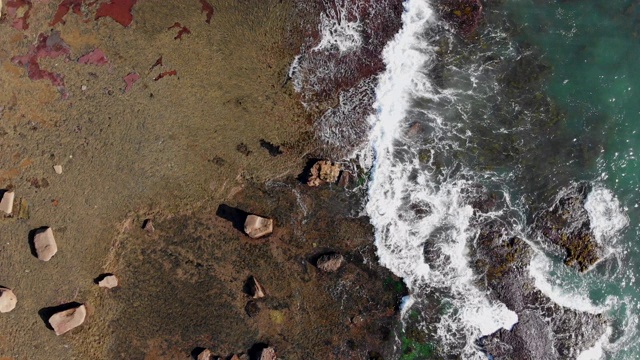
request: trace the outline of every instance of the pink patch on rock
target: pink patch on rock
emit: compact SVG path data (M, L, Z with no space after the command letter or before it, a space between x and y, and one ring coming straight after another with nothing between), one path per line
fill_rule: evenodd
M123 81L124 80L126 85L124 89L125 94L128 91L134 86L132 85L140 79L140 75L134 72L133 72L123 77Z
M137 2L137 0L112 0L108 3L101 4L96 13L95 20L104 17L111 17L115 21L125 27L129 26L133 20L133 16L131 13L133 7Z
M64 18L70 10L77 15L82 16L82 6L85 0L63 0L59 5L53 18L49 25L53 26L59 23L65 24ZM90 6L96 3L94 2L87 6Z
M172 26L167 29L170 30L175 28L179 29L178 33L177 34L174 38L174 40L181 40L182 36L185 34L191 34L190 30L185 26L182 26L179 22L175 22Z
M50 35L45 35L44 33L40 33L36 44L31 46L28 53L22 56L15 56L10 60L15 64L26 68L29 79L34 80L38 80L45 79L50 81L62 94L65 99L68 97L64 84L64 75L62 74L42 70L38 62L40 58L53 58L64 57L65 61L69 60L70 49L60 36L59 31L52 31Z
M168 70L170 71L165 71L161 73L154 78L154 81L157 81L165 77L170 76L177 76L177 71L175 70Z
M108 64L109 62L106 56L102 50L98 49L94 49L94 50L80 57L77 61L80 64L84 64L102 66Z
M26 30L29 26L27 22L30 15L31 10L33 6L31 0L8 0L5 5L7 12L8 18L11 19L11 26L18 30Z
M210 3L208 1L204 0L200 0L201 6L201 13L206 13L206 20L205 20L207 24L210 24L211 19L213 15L214 9Z

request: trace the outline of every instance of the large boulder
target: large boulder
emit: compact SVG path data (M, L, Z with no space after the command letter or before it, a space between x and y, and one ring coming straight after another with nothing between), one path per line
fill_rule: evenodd
M316 264L318 269L324 272L334 272L338 270L342 266L344 262L344 258L342 255L333 253L335 254L329 254L321 256L318 260Z
M84 321L86 317L86 309L84 305L79 305L79 306L66 310L61 311L56 313L49 318L49 323L54 330L57 335L61 335L81 325Z
M266 218L255 215L251 214L253 215L248 215L245 221L244 228L245 233L252 238L257 239L269 235L273 232L273 219Z
M0 287L0 313L6 313L12 311L16 306L17 302L17 298L11 289L5 288Z
M49 261L57 252L57 244L56 244L52 229L49 227L36 230L34 238L34 244L37 256L39 260L45 261Z
M337 164L327 160L320 160L315 163L310 170L307 183L308 186L319 186L323 184L330 183L337 183L342 167L340 164Z

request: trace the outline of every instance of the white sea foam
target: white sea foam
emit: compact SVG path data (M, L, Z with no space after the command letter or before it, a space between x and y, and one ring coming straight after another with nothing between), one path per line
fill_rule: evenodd
M354 9L358 2L357 0L336 0L326 11L321 14L320 25L321 38L319 43L313 50L335 51L336 50L341 53L345 53L359 48L362 44L361 25L359 19L350 19L350 14L358 13Z
M612 191L600 185L596 185L587 196L585 203L585 208L589 215L591 227L597 242L606 247L612 246L618 233L627 226L629 222L628 216L626 214L619 201L615 196Z
M608 340L611 335L612 329L608 326L607 330L596 343L595 345L590 348L585 350L578 355L577 360L599 360L603 359L605 355L604 352L604 348L608 342Z
M498 302L491 301L473 284L475 277L468 263L467 244L474 231L468 226L474 210L464 202L461 192L469 184L461 180L449 179L440 184L433 182L428 173L422 168L416 152L401 143L407 122L407 112L414 97L430 98L437 101L439 96L451 96L447 94L436 95L429 80L424 73L434 58L434 49L424 37L425 31L435 24L435 17L429 4L423 0L407 0L405 4L402 29L386 47L383 54L387 70L380 76L377 90L376 113L371 118L370 144L376 154L366 211L376 229L376 245L381 263L403 279L414 293L430 289L441 289L450 294L452 310L443 316L438 326L437 333L445 350L461 350L465 359L486 358L477 351L473 343L479 336L492 333L502 327L510 329L517 320L517 315ZM421 218L413 216L406 203L428 203L431 210L428 216ZM435 255L426 262L424 252L427 239ZM446 127L436 114L430 114L436 127Z

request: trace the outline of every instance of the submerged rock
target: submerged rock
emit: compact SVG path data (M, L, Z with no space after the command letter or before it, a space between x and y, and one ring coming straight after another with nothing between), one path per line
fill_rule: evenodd
M15 195L16 194L12 191L6 191L2 194L2 198L0 201L0 211L1 211L8 215L11 215L13 210L13 206Z
M61 335L81 325L84 321L86 317L86 309L84 305L79 305L79 306L66 310L55 313L49 320L49 322L52 327L57 335Z
M12 311L16 306L17 302L17 298L11 289L5 288L0 287L0 313L6 313Z
M344 262L344 257L339 254L328 254L320 257L317 262L317 266L321 271L326 272L334 272L338 270L342 266Z
M39 260L45 261L49 261L57 252L57 246L51 227L48 227L37 230L34 239L34 244L37 256Z
M337 164L327 160L320 160L315 163L310 170L307 183L308 186L318 186L329 183L336 183L340 175L342 168L340 164Z
M273 219L266 218L255 215L251 214L253 215L248 215L245 221L244 228L245 233L252 238L256 239L265 236L270 235L273 231Z
M540 235L554 245L563 248L566 253L565 258L565 264L576 268L581 271L586 271L600 259L603 250L601 246L596 240L591 228L589 215L585 207L586 198L591 189L590 185L586 183L579 183L562 190L557 196L553 205L549 208L538 213L535 218L535 227Z

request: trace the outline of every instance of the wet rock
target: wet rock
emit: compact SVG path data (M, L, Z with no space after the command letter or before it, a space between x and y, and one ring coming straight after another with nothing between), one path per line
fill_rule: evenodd
M270 347L268 347L263 350L260 357L260 360L277 360L277 358L276 353L274 349Z
M269 235L273 232L273 219L266 218L255 215L247 215L244 225L244 232L250 237L255 239L263 237Z
M86 309L84 305L79 305L79 306L66 310L58 312L49 318L49 323L54 330L57 335L61 335L81 325L84 321L86 317Z
M16 194L12 191L5 191L2 195L2 200L0 200L0 211L1 211L8 215L11 215L13 211L13 206L15 195Z
M0 313L6 313L12 311L16 306L17 302L17 298L11 289L5 288L0 287Z
M247 281L246 286L245 284L247 293L255 299L262 298L266 296L266 292L264 288L257 280L254 276L251 276Z
M591 228L589 215L585 207L586 198L591 189L590 185L586 183L578 183L560 191L551 207L536 214L534 227L542 237L554 245L565 250L565 264L576 268L580 271L586 271L600 259L603 250L596 240Z
M326 272L334 272L338 270L342 266L344 262L344 257L339 254L328 254L320 257L317 262L317 266L321 271Z
M57 252L57 247L51 227L47 227L36 230L34 238L34 245L37 256L39 260L45 261L49 261Z
M345 188L348 187L352 180L353 176L347 171L342 171L339 177L338 184L338 186Z
M98 286L101 287L110 289L118 286L118 280L116 276L112 274L104 276L98 283Z
M443 19L453 26L455 30L464 36L473 33L478 26L482 16L483 8L480 0L445 0L440 3L439 7L439 11Z
M342 169L342 166L327 160L320 160L314 164L310 170L307 183L308 186L318 186L329 183L336 183Z
M214 358L214 357L212 353L209 349L205 349L197 356L197 360L213 360Z

